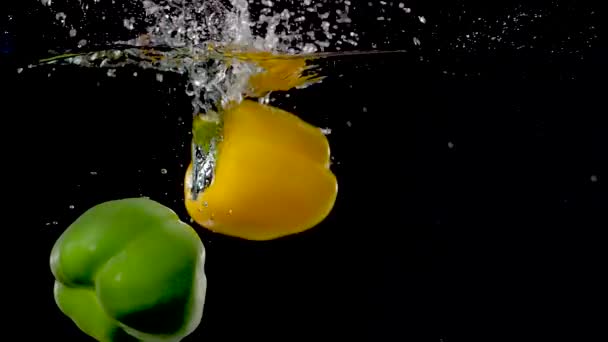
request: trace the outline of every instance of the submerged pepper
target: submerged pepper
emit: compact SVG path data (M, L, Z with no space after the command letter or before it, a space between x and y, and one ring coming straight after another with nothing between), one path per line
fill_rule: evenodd
M54 294L57 305L82 331L99 341L179 341L195 330L201 321L206 289L206 277L204 272L205 250L201 241L190 226L182 222L172 210L154 201L143 198L132 198L103 203L91 208L78 218L59 238L52 249L50 261L52 273L55 277Z
M192 193L192 165L188 168L185 179L185 205L190 216L199 224L215 232L251 240L269 240L304 231L320 223L332 210L337 194L337 181L330 169L330 149L327 139L320 129L307 123L291 113L250 100L230 106L223 113L222 139L217 146L216 163L212 183L196 198Z

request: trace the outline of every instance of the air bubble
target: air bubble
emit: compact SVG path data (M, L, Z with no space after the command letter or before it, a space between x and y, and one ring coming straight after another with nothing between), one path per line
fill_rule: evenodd
M302 50L303 53L313 53L317 51L317 47L313 44L310 43L306 44Z
M168 173L168 170L164 168L161 169L161 174L163 174L163 175Z

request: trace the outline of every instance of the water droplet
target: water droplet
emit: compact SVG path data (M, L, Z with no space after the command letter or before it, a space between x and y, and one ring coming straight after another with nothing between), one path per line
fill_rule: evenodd
M91 170L90 175L94 175L94 176L98 174L98 172L96 171L92 171Z
M362 112L367 113L368 109L366 107L362 107Z
M418 46L421 45L421 41L416 37L414 37L413 40L414 45Z
M107 74L108 77L116 77L116 69L108 69Z
M61 12L59 12L55 15L55 19L61 23L61 25L65 26L65 22L67 17L65 13Z
M58 221L53 221L52 224L54 225L58 225Z
M135 71L133 74L134 77L137 77L138 75L137 71L136 73Z
M162 168L161 170L161 174L167 174L168 171L166 170L168 169Z
M270 93L264 96L259 98L258 101L260 104L264 104L265 105L269 104L271 99L270 98Z
M321 128L321 132L325 135L330 135L332 131L332 129L330 128Z
M454 147L454 143L452 142L448 142L448 147L449 149L453 149Z
M423 24L427 23L426 22L426 20L424 16L420 16L418 17L420 22Z
M87 43L87 40L83 39L81 39L78 43L78 47L80 48L84 47Z
M590 180L592 181L590 182L596 183L598 180L598 176L596 175L591 175Z
M69 209L73 209L76 207L73 205L69 205Z
M233 210L231 209L228 210L228 215L232 215L233 214Z
M77 34L77 30L73 28L69 31L69 36L71 37L75 37Z
M156 76L156 80L159 82L163 82L163 74L159 73L157 73Z
M347 121L346 124L348 127L351 127L352 125L351 121Z
M129 18L131 19L123 19L123 23L124 27L128 29L129 30L133 30L134 28L134 18Z
M18 68L17 71L18 75L19 74L23 72L23 68Z

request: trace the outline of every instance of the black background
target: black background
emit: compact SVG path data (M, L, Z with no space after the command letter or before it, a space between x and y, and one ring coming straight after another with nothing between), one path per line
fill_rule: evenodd
M437 341L552 340L555 336L586 340L599 329L604 301L605 240L603 232L608 226L606 87L608 49L599 34L607 19L590 4L572 1L548 2L532 6L523 1L496 3L421 1L408 3L413 15L379 25L375 13L361 10L353 15L359 30L366 31L361 48L407 49L408 53L386 56L342 58L323 62L329 78L319 85L276 97L274 104L297 113L318 126L331 128L330 141L341 192L332 215L320 226L301 235L266 243L240 241L198 230L207 248L208 291L203 323L187 341L295 340ZM190 106L181 77L167 74L159 84L155 72L124 68L117 71L117 78L107 78L106 71L69 67L15 71L54 49L71 44L56 37L47 12L35 2L26 8L10 7L2 42L2 140L5 201L4 275L6 294L4 326L16 332L16 341L36 336L51 340L87 340L54 305L48 258L52 245L64 228L89 207L106 200L146 195L176 210L182 218L188 219L182 205L182 176L188 160ZM520 13L543 14L537 21L511 20ZM422 25L416 16L424 15L428 22ZM412 44L413 36L421 41L420 47Z

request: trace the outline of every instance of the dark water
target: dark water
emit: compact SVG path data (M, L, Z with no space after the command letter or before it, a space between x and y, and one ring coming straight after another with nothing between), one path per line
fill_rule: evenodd
M599 328L600 289L606 288L600 280L606 254L602 237L607 226L608 196L608 126L604 122L608 49L599 32L607 19L590 6L565 0L532 7L512 1L500 6L466 1L448 4L412 1L411 7L424 15L428 23L391 22L383 32L375 20L361 16L358 25L369 25L366 43L392 40L378 47L409 48L405 55L337 58L324 63L328 78L320 85L275 96L274 105L294 111L313 124L333 129L329 138L341 191L332 215L317 228L297 236L266 243L244 242L199 230L208 254L206 269L209 283L203 323L187 341L263 340L267 341L334 340L396 341L551 340L555 335L585 341ZM16 333L15 341L27 338L64 341L88 340L54 305L48 258L51 246L64 228L89 207L106 200L144 195L166 204L187 219L182 203L182 181L189 154L191 108L180 76L167 74L161 84L155 80L156 72L125 68L109 79L105 71L70 67L25 70L18 75L14 69L44 54L53 43L41 12L22 12L15 9L12 19L2 23L8 28L2 37L2 118L4 199L9 203L4 212L4 282L10 285L3 298L7 330ZM543 14L532 22L512 19L517 13ZM423 43L411 46L414 35Z

